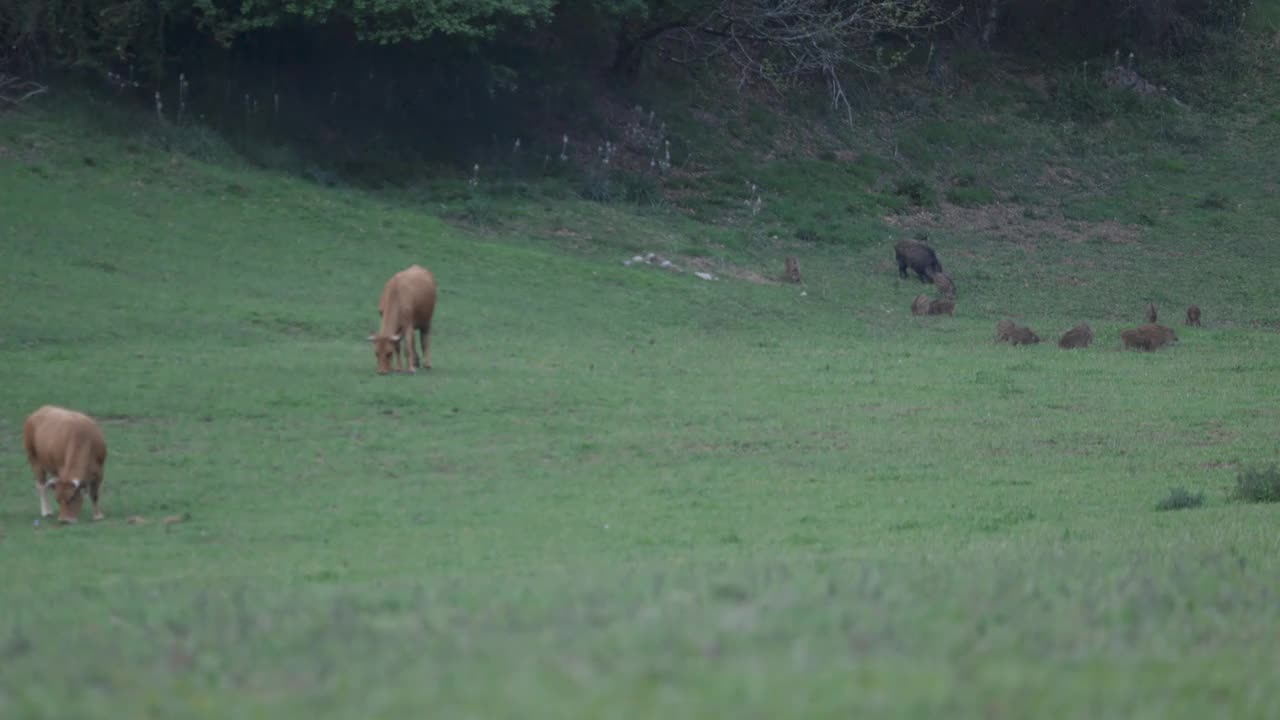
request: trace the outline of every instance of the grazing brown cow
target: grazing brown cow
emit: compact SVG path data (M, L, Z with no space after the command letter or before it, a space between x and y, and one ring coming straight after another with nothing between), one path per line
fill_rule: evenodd
M1165 345L1178 342L1178 338L1171 328L1154 324L1146 324L1136 328L1122 331L1121 336L1123 349L1134 348L1145 351L1154 351Z
M391 361L394 354L397 372L401 370L401 350L403 346L408 372L415 373L417 365L430 370L429 335L437 292L435 280L429 271L415 264L393 275L384 286L377 307L382 320L378 332L367 337L373 344L378 374L387 374L391 369ZM414 330L420 331L421 356L415 360Z
M1146 323L1153 324L1157 322L1157 309L1155 303L1150 303L1146 306L1145 313Z
M940 300L934 300L929 302L927 312L928 315L943 315L954 316L955 302L948 299L942 299Z
M1068 349L1087 348L1091 343L1094 336L1092 329L1087 323L1081 323L1067 331L1060 338L1058 345L1061 349Z
M913 315L924 315L928 314L930 306L930 301L927 295L921 294L914 298L911 307L911 311Z
M1193 304L1188 307L1186 313L1186 325L1191 326L1201 326L1201 311L1199 307Z
M998 322L996 328L995 341L1000 342L1008 342L1014 345L1021 345L1036 344L1040 342L1040 338L1028 327L1016 323L1011 320L1006 319Z
M44 405L28 416L23 425L23 443L33 474L43 517L51 515L46 496L46 488L54 486L60 522L75 523L83 502L83 491L87 489L93 505L93 520L104 518L98 504L107 452L104 436L95 421L84 414L56 406Z
M935 274L944 271L933 249L926 244L915 240L903 239L894 244L895 258L898 265L900 276L904 278L908 277L908 267L915 272L922 283L932 282Z

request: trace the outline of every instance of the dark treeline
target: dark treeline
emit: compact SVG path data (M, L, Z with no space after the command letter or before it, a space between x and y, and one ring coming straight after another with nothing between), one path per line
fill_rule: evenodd
M519 125L534 117L542 127L571 127L584 101L599 90L624 86L658 65L695 72L710 65L740 81L778 85L811 80L826 82L835 110L849 110L844 78L882 71L908 58L910 48L929 44L1063 61L1112 56L1115 52L1165 56L1193 53L1233 37L1253 0L763 0L175 0L0 0L0 71L34 74L71 69L106 77L148 100L158 91L167 113L183 112L225 129L264 132L288 126L290 137L324 144L372 127L389 136L415 136L442 157L463 144L519 136Z

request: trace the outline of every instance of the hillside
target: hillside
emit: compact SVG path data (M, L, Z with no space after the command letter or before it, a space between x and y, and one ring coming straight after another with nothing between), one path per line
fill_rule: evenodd
M0 117L0 551L0 717L383 717L428 714L452 717L1271 717L1277 702L1275 506L1237 498L1239 475L1280 462L1280 315L1271 301L1278 274L1280 68L1262 35L1231 76L1182 75L1178 104L1092 87L1043 95L1033 73L1007 66L971 69L949 97L924 104L918 77L871 103L858 126L686 86L645 97L673 139L673 169L660 183L630 179L621 198L592 171L458 175L376 190L251 165L226 140L196 126L164 126L89 92L62 92ZM100 420L109 444L102 522L63 527L40 521L20 440L22 417L45 402L82 409ZM430 373L376 377L368 342L383 281L414 261L432 268L441 286ZM891 241L924 230L959 286L955 317L911 317L911 298L933 288L896 277ZM1121 352L1119 337L1151 300L1181 341L1156 353ZM1009 315L1032 326L1047 342L1018 348L992 342L994 323ZM1051 341L1082 320L1098 335L1091 348L1065 353ZM683 273L623 262L649 250L671 257ZM777 282L785 254L800 258L803 285ZM1193 301L1204 309L1204 328L1183 327L1180 313Z

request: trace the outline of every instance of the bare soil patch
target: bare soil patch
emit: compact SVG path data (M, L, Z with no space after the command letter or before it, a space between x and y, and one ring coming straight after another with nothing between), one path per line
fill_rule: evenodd
M1113 221L1093 222L1067 219L1060 208L1032 208L1016 203L1000 203L973 208L962 207L943 202L938 208L907 214L885 216L883 220L888 226L900 229L905 234L917 231L933 231L942 230L975 234L1032 248L1039 241L1053 241L1077 243L1100 239L1119 244L1137 243L1144 232L1141 226Z

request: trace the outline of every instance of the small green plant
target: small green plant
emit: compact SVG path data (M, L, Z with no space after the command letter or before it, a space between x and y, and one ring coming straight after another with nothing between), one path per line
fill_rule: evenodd
M1231 200L1224 194L1216 190L1210 192L1198 203L1198 207L1205 209L1226 210L1231 207Z
M655 175L641 174L629 174L620 176L619 191L624 201L643 206L653 206L660 205L663 201L663 196L661 182Z
M1156 505L1156 511L1168 511L1195 508L1204 504L1204 492L1193 493L1182 487L1175 487L1170 490L1169 494Z
M953 184L957 187L971 187L976 185L978 176L976 171L970 168L961 171L956 174L953 179Z
M947 202L964 207L975 207L992 203L995 199L994 193L990 188L968 185L964 185L948 190L946 196Z
M482 227L496 227L501 225L503 217L500 203L483 196L475 196L467 199L454 211L446 213L448 217L473 226Z
M796 239L805 242L815 243L819 241L819 233L812 226L799 227L795 232Z
M1266 468L1258 467L1242 469L1237 476L1237 482L1234 494L1235 499L1250 503L1273 502L1280 502L1280 468L1273 464Z

